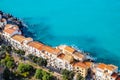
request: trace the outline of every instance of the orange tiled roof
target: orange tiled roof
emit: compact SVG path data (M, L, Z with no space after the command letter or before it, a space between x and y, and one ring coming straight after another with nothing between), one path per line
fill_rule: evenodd
M43 50L44 50L50 53L54 53L55 49L49 46L45 46Z
M45 45L43 45L39 47L38 50L42 51L44 49Z
M86 65L88 65L86 66L90 68L91 67L93 63L88 61L83 63Z
M107 65L102 63L100 63L100 65L99 63L97 67L103 70L105 69Z
M8 24L6 24L4 29L12 28L13 26L13 29L18 29L20 28L16 25Z
M9 34L11 34L15 32L16 30L17 29L8 28L10 29L6 29L2 31L5 32Z
M79 67L86 69L88 68L87 65L83 64L85 63L79 62L77 62L72 66Z
M29 37L24 40L26 40L30 41L34 39L31 38Z
M61 53L63 54L58 55L57 57L70 63L74 61L74 60L73 56L65 54Z
M10 27L14 25L11 24L6 24L4 29L12 28Z
M97 67L103 70L107 69L108 70L113 71L118 67L116 67L112 65L108 65L101 63L100 64L99 63Z
M64 49L72 53L76 50L75 49L69 46L65 46L65 48Z
M115 70L114 69L114 67L110 66L106 66L106 70L107 69L111 71Z
M59 49L55 49L55 51L54 52L58 54L59 53L62 51Z
M53 48L49 46L44 46L43 50L49 52L49 53L53 53L53 54L57 55L62 51L59 49Z
M61 53L63 54L61 54L57 56L58 58L63 59L65 56L65 54Z
M107 69L111 71L113 71L119 67L117 67L113 65L107 65L106 68Z
M20 35L15 35L11 38L21 43L26 39L24 36Z
M36 41L32 41L33 42L29 42L27 45L31 46L39 50L42 50L40 48L45 45Z
M65 58L64 56L63 60L70 62L70 63L74 61L74 59L72 55L69 55L65 54Z
M79 52L75 52L73 55L80 58L84 58L85 56Z

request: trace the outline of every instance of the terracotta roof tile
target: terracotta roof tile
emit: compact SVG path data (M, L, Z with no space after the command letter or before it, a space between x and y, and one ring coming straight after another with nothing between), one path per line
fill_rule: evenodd
M99 63L97 67L103 70L108 69L106 70L115 71L113 70L117 69L117 67L113 65L107 65L103 63L100 63L100 65Z
M14 25L10 24L6 24L4 29L7 29L12 27Z
M49 46L45 46L43 50L44 50L50 53L54 53L54 51L55 49Z
M17 29L12 29L11 28L3 30L3 32L10 34L13 34L16 30Z
M85 63L79 62L77 62L72 66L76 67L80 67L86 69L88 69L87 65L83 64Z
M100 63L100 65L99 63L97 67L103 70L105 69L107 65L102 63Z
M57 56L58 58L63 59L65 56L65 54L61 53L63 54L61 54Z
M58 54L62 51L59 49L55 49L54 53L55 52L57 54Z
M106 68L107 69L111 71L113 71L119 67L117 67L113 65L107 65Z
M74 59L71 55L63 54L63 53L57 56L57 57L61 59L70 63L71 63L75 60Z
M63 49L72 53L76 50L75 49L69 46L67 46Z
M44 46L43 50L53 54L57 55L62 51L59 49L53 48L49 46Z
M26 38L25 40L32 41L33 39L29 37L30 38Z
M86 66L90 68L93 64L92 62L91 62L87 61L83 63L86 65L88 65Z
M4 29L12 28L14 29L18 29L20 28L16 25L8 24L6 24Z
M20 35L15 35L11 38L21 43L26 39L24 36Z
M65 54L65 57L62 59L70 63L74 61L74 60L73 56Z
M44 47L44 44L34 41L30 42L26 45L28 45L35 48L39 50L42 50L40 49L43 45Z
M84 58L85 57L82 53L78 52L75 52L73 55L80 58Z
M110 66L106 66L106 70L107 69L111 71L115 70L114 69L114 67Z

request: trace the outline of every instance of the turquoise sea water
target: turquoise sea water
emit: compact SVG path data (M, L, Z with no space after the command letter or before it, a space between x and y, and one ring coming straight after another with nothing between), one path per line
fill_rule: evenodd
M24 20L24 21L28 26L28 30L34 33L34 39L37 40L41 41L49 45L55 46L61 44L65 44L72 45L76 46L81 49L90 52L91 56L97 57L97 61L101 62L110 63L114 64L120 67L120 1L118 0L1 0L0 3L0 10L2 10L5 12L13 14L15 16L20 18ZM27 35L31 36L30 34Z

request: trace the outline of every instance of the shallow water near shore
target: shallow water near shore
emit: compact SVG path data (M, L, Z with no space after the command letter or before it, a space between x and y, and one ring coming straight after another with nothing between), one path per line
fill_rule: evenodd
M120 17L120 1L118 0L58 0L60 1L52 0L34 0L36 1L30 0L19 0L21 1L15 0L2 0L0 3L0 10L4 11L4 12L12 14L17 17L23 20L28 26L28 30L35 34L33 38L49 45L54 46L52 47L62 44L66 44L74 46L77 46L78 48L91 53L89 54L97 58L97 61L102 62L114 64L120 67ZM26 35L31 36L31 33Z

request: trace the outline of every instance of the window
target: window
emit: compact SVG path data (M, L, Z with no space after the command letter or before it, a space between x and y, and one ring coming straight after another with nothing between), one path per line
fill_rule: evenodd
M43 50L40 52L45 53L45 51Z

